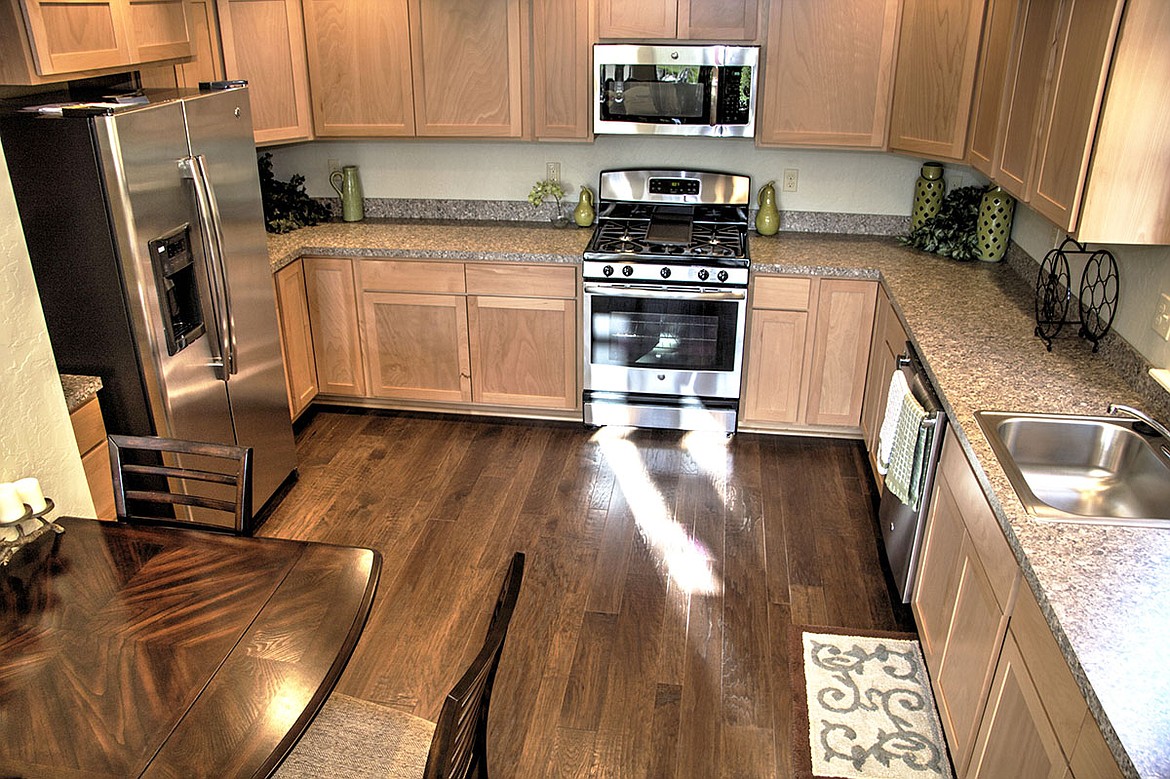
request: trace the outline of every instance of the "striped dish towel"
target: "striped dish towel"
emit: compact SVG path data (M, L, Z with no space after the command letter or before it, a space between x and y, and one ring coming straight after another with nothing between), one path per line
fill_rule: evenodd
M879 473L885 475L888 469L897 426L902 410L903 400L910 392L904 373L900 370L895 370L891 377L888 391L887 402L881 427L879 432L877 466Z

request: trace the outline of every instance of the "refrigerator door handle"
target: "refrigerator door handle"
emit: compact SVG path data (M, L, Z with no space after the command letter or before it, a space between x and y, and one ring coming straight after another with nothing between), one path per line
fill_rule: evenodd
M184 175L192 180L195 192L201 230L208 253L209 278L219 323L220 343L220 359L224 368L224 380L237 373L237 349L230 294L223 257L223 243L218 206L213 188L207 173L205 156L196 155L182 160L181 165Z

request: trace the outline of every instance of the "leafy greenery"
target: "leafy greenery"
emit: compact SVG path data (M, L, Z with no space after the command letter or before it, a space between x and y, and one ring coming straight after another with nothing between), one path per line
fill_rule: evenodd
M563 188L560 183L549 180L540 180L534 185L528 197L528 201L534 208L538 208L544 201L548 197L554 198L557 204L559 213L561 201L565 193Z
M328 219L331 214L327 206L309 197L304 189L304 176L296 174L287 182L278 181L272 172L271 153L264 153L258 157L260 185L267 231L273 233L285 233L303 227L315 225Z
M962 261L969 261L977 258L977 225L980 202L986 188L975 186L957 188L946 194L937 214L924 222L921 227L911 230L909 234L901 239L902 243L924 251L931 252Z

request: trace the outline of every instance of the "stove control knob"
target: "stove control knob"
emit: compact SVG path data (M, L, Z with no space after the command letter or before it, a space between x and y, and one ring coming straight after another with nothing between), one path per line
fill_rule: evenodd
M727 282L729 275L726 270L720 270L717 275L718 280L721 282Z
M610 265L605 265L602 270L603 276L610 277L614 272L614 268Z
M668 267L663 267L660 271L660 276L665 279L669 278L671 274L671 269Z
M625 265L622 269L622 275L627 277L632 276L634 270L633 266L629 265Z
M700 269L698 272L698 278L702 281L707 281L710 275L708 269Z

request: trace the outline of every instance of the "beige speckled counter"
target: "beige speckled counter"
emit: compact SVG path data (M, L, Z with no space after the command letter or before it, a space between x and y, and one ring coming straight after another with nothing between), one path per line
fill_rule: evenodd
M1162 658L1170 641L1170 530L1045 523L1029 518L972 416L979 409L1102 414L1109 401L1143 405L1135 390L1081 339L1061 336L1050 354L1035 336L1031 292L1005 265L957 262L905 249L889 238L783 233L770 238L751 237L754 272L836 275L883 280L943 400L963 448L978 466L976 473L1029 583L1119 764L1128 777L1170 777L1170 675ZM588 230L498 226L461 227L363 223L356 225L327 225L269 239L274 269L302 254L567 262L578 260L588 238Z
M87 402L93 398L102 387L102 380L98 377L61 374L60 377L69 412L72 413L83 406Z

